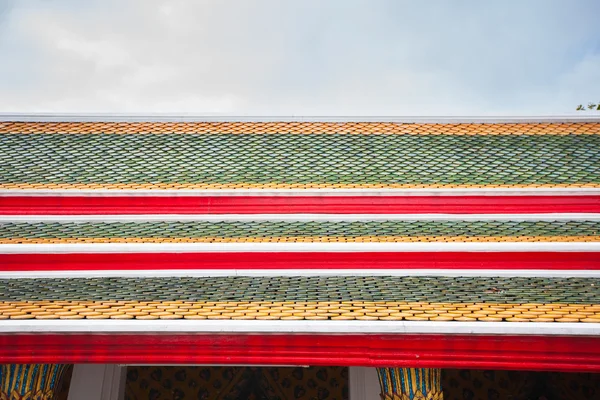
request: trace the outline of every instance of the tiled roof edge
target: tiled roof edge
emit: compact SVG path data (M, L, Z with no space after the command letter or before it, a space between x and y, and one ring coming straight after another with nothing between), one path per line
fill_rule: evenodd
M444 116L313 116L238 116L216 115L172 114L131 114L109 113L30 113L0 113L0 122L150 122L341 122L380 122L403 123L428 123L441 124L474 123L500 124L517 123L600 123L600 114L588 115L534 116L460 116L456 117Z

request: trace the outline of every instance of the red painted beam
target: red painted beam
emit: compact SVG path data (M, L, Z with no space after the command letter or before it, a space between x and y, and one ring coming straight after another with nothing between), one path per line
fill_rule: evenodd
M292 335L270 334L181 334L167 335L145 334L140 335L128 334L13 334L0 336L0 363L104 363L149 364L312 365L389 367L393 366L420 367L502 369L600 372L600 337L452 335L346 335L300 334Z
M600 196L211 196L147 196L99 197L85 196L51 196L45 197L23 196L0 197L0 215L39 215L44 214L67 215L116 214L215 214L290 213L361 213L365 214L442 213L462 213L466 214L483 213L537 213L600 212Z
M552 270L600 270L600 253L588 252L497 252L493 253L479 252L375 252L355 253L333 252L260 252L256 253L230 252L221 253L109 253L87 254L0 254L0 271L62 271L85 270L114 270L237 269L373 269L511 269Z

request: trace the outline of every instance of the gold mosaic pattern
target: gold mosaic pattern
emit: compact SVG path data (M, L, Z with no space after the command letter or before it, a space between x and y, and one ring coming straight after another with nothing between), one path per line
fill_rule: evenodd
M442 369L442 389L444 393L444 400L486 399L493 399L502 400L506 399L515 400L542 400L547 399L552 391L547 391L545 387L548 376L544 373L527 371L450 369Z
M441 387L441 369L421 368L399 368L377 368L378 376L382 390L381 397L382 400L443 400L443 393Z
M434 391L428 392L424 394L419 390L418 390L411 395L403 393L404 394L392 393L393 394L387 393L381 393L381 400L443 400L443 391Z
M127 371L127 380L124 400L168 399L200 399L223 400L252 399L271 400L294 399L348 400L348 369L344 367L204 367L182 366L128 366Z
M0 400L27 400L31 399L40 400L60 400L63 389L62 384L63 378L66 373L70 374L71 369L69 365L65 364L2 364L0 367Z
M0 301L0 319L135 319L146 320L169 319L222 320L338 320L431 321L536 322L575 322L600 323L600 304L526 303L520 304L498 303L457 303L366 301L223 301L217 302L201 301Z
M33 400L31 399L38 400L55 400L56 398L54 391L49 391L39 390L29 391L23 394L19 393L19 392L15 390L9 393L0 393L0 400Z
M572 134L600 134L600 123L480 123L438 124L429 123L419 124L383 122L224 122L0 122L0 133L109 133L122 134L155 133L192 133L267 134L293 133L300 134L401 134L456 135L545 134L563 135Z

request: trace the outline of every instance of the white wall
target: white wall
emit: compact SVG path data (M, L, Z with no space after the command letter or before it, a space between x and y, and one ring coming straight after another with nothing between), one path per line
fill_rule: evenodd
M126 367L114 364L75 364L68 397L68 400L123 400L124 396L126 376Z
M361 367L349 367L349 388L350 400L380 400L380 395L381 391L378 378L377 373L375 368Z

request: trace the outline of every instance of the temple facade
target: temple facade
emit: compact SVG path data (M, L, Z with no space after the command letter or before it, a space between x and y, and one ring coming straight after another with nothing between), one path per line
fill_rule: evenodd
M83 399L343 399L360 400L585 399L600 398L600 210L600 118L430 119L314 119L37 116L0 117L0 399L78 400Z

